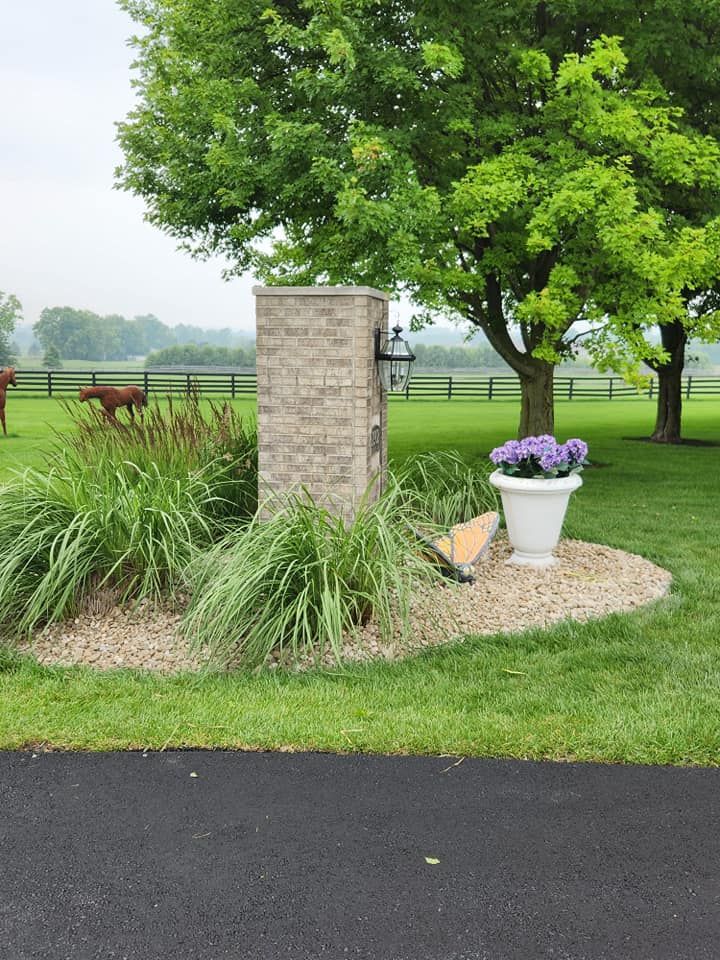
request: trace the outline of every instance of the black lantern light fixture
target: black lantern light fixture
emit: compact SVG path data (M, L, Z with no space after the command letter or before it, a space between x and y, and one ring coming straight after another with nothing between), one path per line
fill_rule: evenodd
M400 335L402 328L398 325L393 328L393 337L388 337L381 343L381 331L377 327L375 331L375 357L382 386L387 392L401 392L405 391L409 382L416 357L412 352L407 342Z

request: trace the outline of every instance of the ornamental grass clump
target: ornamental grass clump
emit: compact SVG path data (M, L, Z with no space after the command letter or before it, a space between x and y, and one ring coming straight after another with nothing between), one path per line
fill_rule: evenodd
M165 600L183 581L184 572L195 555L226 535L231 524L247 522L257 509L257 439L254 421L244 421L228 406L202 405L194 393L182 401L149 408L143 422L111 423L94 409L78 413L74 405L65 404L74 419L74 431L57 434L45 467L14 474L11 482L0 488L0 514L3 518L4 550L0 556L0 633L13 637L25 636L38 626L64 619L89 605L147 598Z
M566 477L578 473L587 465L588 445L578 438L569 439L562 445L551 435L530 436L520 440L510 440L490 452L490 459L503 474L520 478L543 479L552 479Z
M266 520L255 518L247 527L233 531L225 541L196 561L190 577L191 599L184 621L185 634L198 645L209 649L217 662L254 667L264 664L273 653L281 662L292 662L303 656L322 656L328 649L340 660L345 635L373 618L383 639L406 627L411 594L418 586L438 577L436 564L419 553L408 522L408 514L393 484L376 503L362 502L353 520L347 523L314 501L307 492L287 496L271 503L272 515Z
M79 463L91 464L108 461L116 464L129 463L144 471L157 469L164 477L184 478L197 471L212 474L216 509L224 515L241 519L251 517L257 509L258 493L258 459L257 428L255 419L241 417L230 404L202 403L197 391L192 390L180 401L169 396L163 406L153 402L146 409L143 420L109 422L97 407L84 408L73 402L63 403L73 422L73 432L56 433L55 448L65 457L69 450Z
M407 510L416 515L416 519L425 523L432 523L441 528L468 521L481 514L497 508L497 497L488 479L488 471L485 464L469 465L457 451L441 451L420 454L409 459L392 471L397 488L397 495L403 502Z
M4 550L0 553L0 633L16 638L28 635L35 627L67 618L104 593L114 601L149 597L157 600L172 593L182 581L182 574L195 553L223 537L228 528L222 496L228 485L224 473L217 474L214 462L181 476L169 476L152 461L143 468L129 461L116 463L105 457L89 465L71 451L56 451L52 465L43 470L28 468L0 489L0 514L3 519Z

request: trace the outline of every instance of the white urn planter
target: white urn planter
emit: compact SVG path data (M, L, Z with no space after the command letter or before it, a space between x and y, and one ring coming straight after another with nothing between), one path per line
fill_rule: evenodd
M558 562L553 556L553 551L559 540L571 493L582 485L582 478L576 472L566 477L550 479L536 478L521 478L504 474L501 470L495 470L488 479L500 491L509 539L514 551L508 563L538 567L550 567Z

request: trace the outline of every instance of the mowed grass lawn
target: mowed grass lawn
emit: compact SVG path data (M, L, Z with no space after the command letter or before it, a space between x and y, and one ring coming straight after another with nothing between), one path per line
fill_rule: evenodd
M183 675L169 678L129 671L98 673L86 668L44 668L9 655L0 676L0 746L11 749L31 745L81 749L203 747L423 753L715 765L720 757L720 448L708 446L659 447L622 438L647 435L654 415L649 401L559 403L556 434L587 438L597 467L586 472L585 484L573 500L565 530L572 535L638 552L671 569L675 579L671 598L641 611L583 624L566 622L550 630L471 638L399 663L349 666L299 675L277 674ZM420 450L457 448L470 460L485 456L490 448L516 432L516 403L393 401L390 416L390 454L398 459ZM38 463L50 438L50 424L62 427L63 417L57 403L11 396L8 401L9 438L0 438L0 479L14 462ZM696 400L686 405L686 436L720 442L720 402Z

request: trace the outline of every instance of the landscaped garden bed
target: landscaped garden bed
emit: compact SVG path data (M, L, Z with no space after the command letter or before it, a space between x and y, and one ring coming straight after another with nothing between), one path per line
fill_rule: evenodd
M373 621L346 635L339 653L341 661L397 660L433 646L473 636L522 631L534 627L546 627L567 619L583 621L617 612L627 612L665 596L671 583L670 573L641 557L601 545L572 540L562 540L556 551L558 565L545 569L523 569L521 576L507 561L512 551L505 537L499 537L492 545L487 556L475 567L476 581L471 584L454 584L446 580L424 585L411 600L407 628L399 624L391 636L385 638ZM173 672L201 669L212 665L207 653L182 632L181 597L175 610L145 602L136 607L114 607L103 614L88 613L37 632L31 643L23 648L43 664L86 665L99 669L134 668ZM285 662L277 650L272 650L264 663L265 667L303 669L319 665L332 668L337 662L334 651L317 647Z
M44 468L27 470L0 491L0 506L13 544L0 560L0 595L3 633L42 664L87 665L97 669L136 668L165 672L282 669L298 671L359 661L398 660L424 649L473 636L514 633L567 620L582 621L632 609L662 597L670 587L670 574L639 556L568 538L551 554L563 517L540 562L519 569L505 534L491 542L497 526L496 499L485 462L468 465L456 452L421 453L390 471L384 492L357 503L350 522L302 491L260 500L255 429L225 405L203 409L196 395L164 411L155 405L144 423L108 424L94 413L75 415L75 430L59 436ZM490 458L506 472L543 491L560 476L576 476L586 464L587 444L577 439L559 445L553 437L543 436L495 449ZM535 508L541 518L546 506L542 495Z

